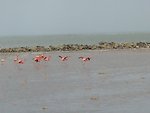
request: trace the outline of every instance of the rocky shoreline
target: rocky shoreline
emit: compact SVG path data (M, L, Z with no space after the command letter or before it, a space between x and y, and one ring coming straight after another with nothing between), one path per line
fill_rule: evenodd
M136 42L138 43L132 42L117 43L115 42L100 42L97 44L90 45L78 44L65 44L57 46L53 46L51 45L48 47L43 46L27 47L22 47L6 48L1 48L0 51L1 53L14 52L42 52L59 51L71 51L88 50L97 50L114 49L133 49L146 48L150 48L150 42Z

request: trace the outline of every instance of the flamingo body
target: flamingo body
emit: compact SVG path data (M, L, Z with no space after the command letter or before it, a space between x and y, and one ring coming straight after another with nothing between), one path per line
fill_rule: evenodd
M18 61L18 54L14 60L15 62Z
M42 59L42 57L40 56L36 56L34 59L35 62L40 62Z
M64 61L68 60L68 56L58 56L60 57L62 61Z
M19 65L20 64L24 64L24 61L22 60L18 60Z
M5 62L5 59L1 59L1 62Z
M50 56L45 56L44 59L45 61L49 61L50 60Z
M35 63L36 62L40 62L41 60L48 61L50 60L50 56L46 56L42 54L43 55L39 55L34 58Z
M81 60L85 62L90 61L91 58L89 57L79 57L79 59L83 59Z

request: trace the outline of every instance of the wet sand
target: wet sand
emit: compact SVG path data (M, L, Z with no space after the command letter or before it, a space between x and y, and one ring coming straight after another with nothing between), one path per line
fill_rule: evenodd
M44 62L36 63L32 61L32 57L38 53L22 53L21 57L25 58L26 63L22 65L14 64L13 59L15 54L0 54L1 59L2 58L6 57L7 61L3 64L0 65L0 113L150 113L150 106L149 108L150 101L150 50L146 49L141 49L137 50L122 50L100 51L89 51L67 52L54 52L46 53L52 56L51 62ZM92 58L90 62L83 63L77 57L82 56L91 56ZM69 55L71 59L66 62L61 62L58 57L58 55Z

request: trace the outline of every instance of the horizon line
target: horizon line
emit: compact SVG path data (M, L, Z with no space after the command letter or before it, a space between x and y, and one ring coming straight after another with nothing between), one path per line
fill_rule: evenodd
M62 34L40 34L26 35L0 35L0 37L34 37L49 36L82 36L83 34L83 36L98 35L121 35L136 34L150 34L150 32L119 32L117 33L68 33L64 34L66 33Z

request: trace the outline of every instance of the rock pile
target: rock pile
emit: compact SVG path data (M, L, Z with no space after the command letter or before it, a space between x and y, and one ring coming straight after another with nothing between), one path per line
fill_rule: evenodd
M4 53L7 52L43 52L58 51L72 51L87 50L94 50L109 49L133 49L146 48L150 48L150 42L136 42L138 43L130 42L119 43L113 42L100 42L97 44L90 45L76 44L65 44L57 46L53 46L51 45L48 47L41 46L29 47L24 47L8 48L2 48L1 47L0 52Z

